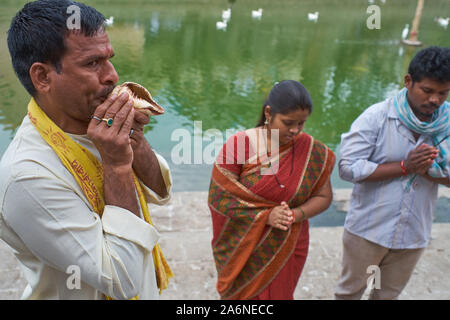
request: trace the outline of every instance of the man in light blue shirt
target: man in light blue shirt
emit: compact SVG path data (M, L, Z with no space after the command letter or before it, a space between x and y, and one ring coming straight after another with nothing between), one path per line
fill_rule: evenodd
M449 186L450 154L450 104L446 102L450 89L450 48L431 47L421 50L411 61L405 80L405 87L395 96L372 106L365 110L353 123L349 132L342 135L339 171L341 178L354 183L349 210L345 221L343 241L343 269L335 294L336 299L360 299L367 286L367 280L373 270L377 270L375 285L369 298L374 299L394 299L398 297L407 283L424 249L428 245L439 184Z

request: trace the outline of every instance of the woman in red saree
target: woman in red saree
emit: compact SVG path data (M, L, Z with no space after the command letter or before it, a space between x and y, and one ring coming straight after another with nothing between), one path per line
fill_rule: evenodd
M219 154L213 167L208 201L213 223L212 247L218 275L217 289L222 299L270 299L283 300L292 299L307 256L309 243L309 230L308 219L326 210L332 202L332 193L330 177L335 161L335 155L328 147L302 131L305 122L312 111L312 104L309 94L302 84L288 79L277 84L272 88L264 105L260 121L257 127L237 133L226 142Z

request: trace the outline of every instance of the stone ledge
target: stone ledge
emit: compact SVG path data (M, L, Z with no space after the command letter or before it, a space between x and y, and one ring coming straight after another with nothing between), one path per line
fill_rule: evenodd
M212 233L211 228L211 220L207 204L207 192L177 192L166 206L160 207L152 206L151 213L154 222L161 234L160 244L167 259L174 272L175 276L171 281L168 289L163 292L160 299L195 299L206 300L220 298L215 290L216 282L216 271L212 255L211 244ZM294 299L333 299L334 290L338 280L341 269L342 241L343 227L316 227L310 229L310 242L309 253L303 273L295 292ZM431 242L417 266L410 281L402 294L400 299L450 299L450 277L446 274L450 268L450 250L447 245L450 241L450 223L434 223ZM0 240L0 299L19 299L26 285L23 275L11 250L4 242ZM336 200L344 198L349 190L336 193Z

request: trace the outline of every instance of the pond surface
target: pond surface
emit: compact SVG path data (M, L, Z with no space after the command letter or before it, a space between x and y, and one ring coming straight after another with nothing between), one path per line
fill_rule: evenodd
M366 23L368 2L360 0L282 1L234 1L226 30L216 30L216 22L221 20L221 12L230 5L227 1L100 1L83 1L95 7L107 17L114 16L114 24L107 30L116 55L112 61L120 77L119 82L128 81L138 82L148 88L154 97L167 110L164 115L153 118L146 131L146 136L152 146L168 160L173 173L175 191L208 190L214 148L219 149L229 133L255 126L260 114L263 101L274 83L286 79L292 79L302 82L310 92L314 106L313 113L306 123L305 131L338 151L340 135L348 130L352 122L365 108L391 95L401 87L408 65L418 48L403 46L400 41L403 28L412 22L416 6L416 0L398 0L374 1L381 8L381 29L370 30ZM11 19L26 1L5 1L0 2L0 156L4 152L25 115L29 97L14 75L6 45L6 35ZM434 17L450 15L450 0L434 0L425 2L420 28L419 39L426 45L450 46L450 29L444 29L434 21ZM190 132L191 164L173 163L172 153L181 142L188 143L180 138L183 132ZM333 187L352 187L339 179L335 169L332 180ZM250 11L263 8L262 19L253 19ZM317 22L308 20L308 14L318 11L319 15Z

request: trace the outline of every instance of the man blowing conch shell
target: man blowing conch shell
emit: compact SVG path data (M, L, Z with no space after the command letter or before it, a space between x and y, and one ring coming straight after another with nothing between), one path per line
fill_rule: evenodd
M65 0L39 0L25 5L12 20L8 35L8 45L14 69L20 81L31 96L27 114L0 162L0 236L14 251L28 284L23 294L22 299L157 299L161 290L165 289L172 274L157 243L160 236L151 221L148 203L163 205L169 201L172 181L167 162L152 149L143 134L143 128L149 121L149 115L163 114L164 110L136 83L116 87L129 93L112 92L118 81L118 76L110 60L115 55L104 27L105 18L93 8L77 2ZM81 28L73 30L67 28L67 8L74 5L80 9Z
M133 107L137 110L149 116L154 115L159 115L164 113L164 109L154 101L149 91L144 87L136 83L130 82L126 82L121 85L116 87L115 87L112 93L113 94L119 95L123 93L127 93L133 100Z

